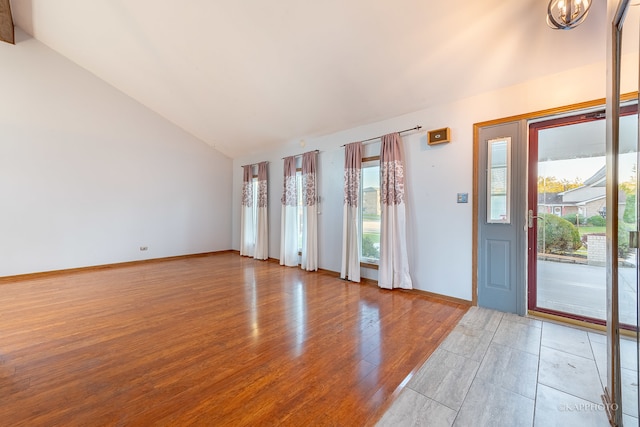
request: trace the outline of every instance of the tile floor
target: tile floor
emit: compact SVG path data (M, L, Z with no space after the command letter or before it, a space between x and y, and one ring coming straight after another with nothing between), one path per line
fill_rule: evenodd
M565 427L610 426L600 400L606 380L606 336L562 325L476 307L472 307L448 337L409 381L396 400L379 421L377 426L534 426L538 427L559 426ZM624 426L638 426L636 346L634 341L625 340L621 343L622 357Z

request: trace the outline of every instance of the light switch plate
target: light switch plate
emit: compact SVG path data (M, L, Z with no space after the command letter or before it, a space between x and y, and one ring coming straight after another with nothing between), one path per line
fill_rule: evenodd
M468 203L468 193L457 193L457 203Z

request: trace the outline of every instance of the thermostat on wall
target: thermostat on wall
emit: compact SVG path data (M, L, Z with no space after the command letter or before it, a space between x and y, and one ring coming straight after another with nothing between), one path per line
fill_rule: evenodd
M428 131L428 139L427 141L429 145L433 145L443 143L450 142L450 128L443 128L435 130Z

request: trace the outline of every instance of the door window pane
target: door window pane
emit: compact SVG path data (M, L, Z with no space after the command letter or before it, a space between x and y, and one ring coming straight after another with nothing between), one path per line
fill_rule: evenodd
M537 227L536 286L537 309L584 320L603 321L606 317L606 196L605 119L583 121L567 119L567 124L545 127L545 122L538 123L542 128L537 131L537 165L530 167L530 171L537 170L537 218L532 225Z
M487 220L488 223L510 223L510 153L511 137L488 140L488 172L487 177L488 181Z

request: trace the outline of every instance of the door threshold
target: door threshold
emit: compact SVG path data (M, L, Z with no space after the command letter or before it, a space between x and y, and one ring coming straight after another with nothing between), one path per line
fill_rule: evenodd
M551 321L557 323L578 327L583 329L606 333L606 325L601 325L579 320L543 312L532 310L527 310L527 316L540 320ZM620 329L620 334L627 337L637 338L637 332L632 330L624 329Z

